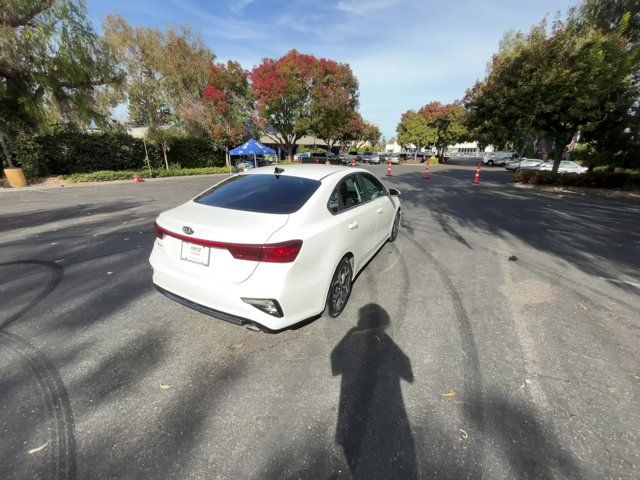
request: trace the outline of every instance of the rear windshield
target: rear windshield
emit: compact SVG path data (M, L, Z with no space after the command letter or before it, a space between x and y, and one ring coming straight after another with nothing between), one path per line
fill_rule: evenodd
M210 189L195 199L196 203L223 208L271 214L290 214L300 209L313 194L320 185L319 181L304 178L289 176L279 176L268 174L255 174L253 175L240 175L231 177Z

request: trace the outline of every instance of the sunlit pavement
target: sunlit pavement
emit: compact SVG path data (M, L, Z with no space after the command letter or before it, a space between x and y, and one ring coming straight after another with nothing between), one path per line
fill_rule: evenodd
M388 185L401 190L405 216L398 241L385 245L358 278L348 306L340 319L319 319L298 329L274 335L251 332L186 309L153 291L147 259L153 242L152 221L159 212L183 202L216 181L210 177L0 193L0 479L210 478L384 478L640 478L640 201L515 189L503 168L482 168L479 185L472 185L473 166L432 166L430 180L422 179L423 166L395 165L387 178L385 165L370 168Z

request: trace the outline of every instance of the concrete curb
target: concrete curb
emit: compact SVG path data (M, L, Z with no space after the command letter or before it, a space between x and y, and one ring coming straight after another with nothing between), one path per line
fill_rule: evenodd
M562 193L587 194L594 194L611 198L626 198L640 200L640 190L632 191L603 189L599 188L575 187L546 186L544 185L533 185L516 183L511 185L516 188L533 190L533 189L547 192Z

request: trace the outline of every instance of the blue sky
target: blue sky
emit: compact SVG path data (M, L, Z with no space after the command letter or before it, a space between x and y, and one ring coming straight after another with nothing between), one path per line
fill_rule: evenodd
M475 80L483 77L489 60L504 32L510 29L525 30L546 16L553 18L559 10L562 14L579 0L437 0L341 0L321 1L299 0L237 0L233 2L196 0L88 0L89 14L96 23L109 13L122 14L132 25L147 25L159 28L187 24L202 36L221 62L234 58L248 70L266 57L276 58L293 49L350 64L360 83L360 111L365 119L377 123L387 138L393 136L401 114L408 109L417 108L432 100L444 102L460 99Z

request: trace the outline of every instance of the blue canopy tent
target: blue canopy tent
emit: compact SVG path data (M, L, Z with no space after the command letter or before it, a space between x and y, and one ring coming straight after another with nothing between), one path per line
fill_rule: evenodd
M252 138L240 146L233 149L229 151L229 156L248 155L253 155L254 161L254 167L257 168L257 162L256 155L267 155L265 154L275 155L276 151L262 144L253 138Z

